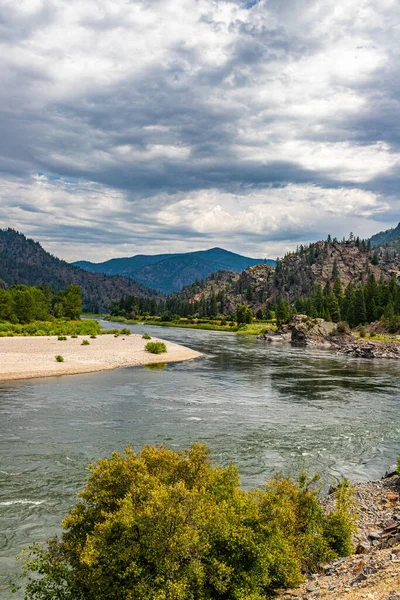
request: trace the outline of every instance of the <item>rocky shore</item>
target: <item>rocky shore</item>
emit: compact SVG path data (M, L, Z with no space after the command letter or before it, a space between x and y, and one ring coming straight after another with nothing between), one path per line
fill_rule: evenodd
M350 331L343 330L339 330L337 324L328 322L323 319L317 318L311 318L305 315L296 315L291 321L283 325L279 331L275 333L266 332L258 338L271 343L282 342L303 346L311 346L337 350L337 352L351 357L373 359L400 359L400 343L396 341L390 342L386 342L357 339Z
M382 480L357 484L355 486L355 496L358 518L358 530L354 537L355 554L321 566L318 572L310 576L300 588L283 592L277 596L281 600L315 600L319 599L334 600L340 599L355 600L369 599L380 600L400 600L400 481L393 466ZM329 495L321 501L326 510L330 510L334 502L333 495Z
M396 342L383 342L359 341L354 343L349 343L340 348L340 352L349 356L360 358L367 358L371 359L375 358L400 359L400 343Z

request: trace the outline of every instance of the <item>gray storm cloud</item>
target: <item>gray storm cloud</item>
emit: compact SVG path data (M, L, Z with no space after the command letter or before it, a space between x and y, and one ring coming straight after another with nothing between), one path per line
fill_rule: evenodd
M399 220L399 42L394 24L399 23L400 9L397 1L347 0L262 0L255 2L196 0L131 1L119 0L27 0L17 3L7 0L0 5L0 219L3 226L13 226L43 242L46 248L68 259L87 258L97 260L136 252L185 251L218 245L249 254L276 256L300 242L331 233L339 236L351 231L366 236Z

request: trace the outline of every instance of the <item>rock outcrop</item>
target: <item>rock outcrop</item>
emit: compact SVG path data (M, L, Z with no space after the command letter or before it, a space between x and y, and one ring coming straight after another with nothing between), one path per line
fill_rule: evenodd
M298 345L303 345L305 346L312 345L332 347L331 337L336 329L336 324L328 322L320 318L310 318L304 315L296 315L291 322L291 342Z
M310 295L315 284L323 286L328 282L332 285L338 275L345 288L351 281L355 288L361 282L366 282L370 274L374 274L376 281L383 279L387 281L393 276L400 278L400 253L394 248L379 247L371 250L367 244L352 240L347 242L329 241L320 241L305 247L300 247L298 251L287 254L283 259L278 261L276 268L265 264L258 264L244 270L230 285L223 288L225 295L225 314L236 311L237 304L248 304L254 311L265 308L267 302L282 297L290 303L300 297L306 297ZM202 295L206 299L212 294L219 292L218 282L207 278L201 287L184 289L177 296L189 301L199 300Z
M348 344L350 340L355 340L351 334L346 334L338 335L335 323L328 322L323 319L317 318L311 318L305 315L295 315L288 323L283 325L279 331L275 334L268 332L258 338L271 342L290 342L297 345L306 346L315 346L329 348L337 348L344 344Z

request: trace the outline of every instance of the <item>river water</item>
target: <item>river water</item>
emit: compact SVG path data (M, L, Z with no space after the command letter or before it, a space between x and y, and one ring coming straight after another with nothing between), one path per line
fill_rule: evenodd
M224 464L235 460L239 465L243 487L260 486L275 471L294 474L304 466L311 473L320 471L325 488L343 475L359 480L379 478L400 452L400 407L399 364L395 361L367 361L338 356L334 352L269 345L252 337L224 333L137 325L129 327L136 333L149 333L190 347L204 353L204 357L191 361L167 365L163 368L136 367L92 374L0 383L0 600L11 598L9 585L18 572L14 556L30 543L44 540L59 530L59 522L74 502L74 495L87 479L87 464L129 444L137 449L144 443L161 444L164 440L171 448L184 448L197 439L209 443L214 459Z

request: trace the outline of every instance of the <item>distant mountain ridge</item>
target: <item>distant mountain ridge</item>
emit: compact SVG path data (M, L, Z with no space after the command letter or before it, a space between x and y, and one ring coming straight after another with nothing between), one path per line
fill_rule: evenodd
M99 273L91 273L70 264L52 255L43 249L39 243L12 229L0 229L0 288L3 283L8 286L16 282L34 286L46 284L56 291L63 289L70 284L77 284L82 288L84 309L96 312L108 309L109 304L125 295L157 297L157 293L128 278L117 276L109 276Z
M387 230L378 233L372 236L370 240L372 247L375 247L385 245L391 245L396 246L400 249L400 222L395 228L391 228Z
M77 261L72 264L90 272L103 273L110 275L121 275L131 278L144 285L160 291L165 294L176 292L198 280L203 280L213 273L222 270L239 273L251 266L264 263L265 259L255 259L237 254L220 248L213 248L208 250L185 253L150 255L136 255L131 257L111 259L101 263L93 263L86 261ZM274 266L275 260L267 259L266 264Z

